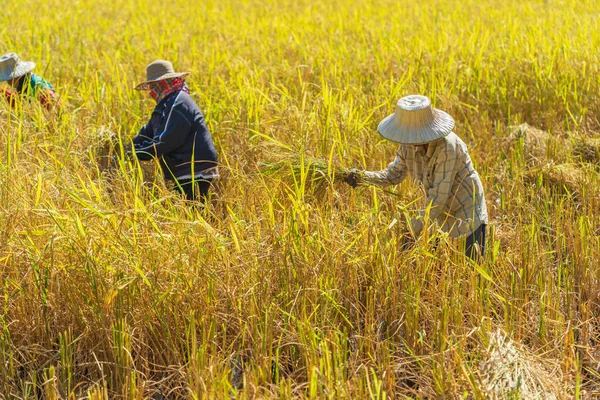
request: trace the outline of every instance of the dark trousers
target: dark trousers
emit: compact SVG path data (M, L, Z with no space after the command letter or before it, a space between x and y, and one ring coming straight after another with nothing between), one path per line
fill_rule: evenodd
M175 183L174 190L180 193L185 196L187 200L192 201L199 201L203 203L205 202L213 179L200 179L185 179L179 180Z
M483 258L484 254L485 247L486 233L486 224L481 224L477 229L466 238L465 247L465 255L475 261L478 261Z

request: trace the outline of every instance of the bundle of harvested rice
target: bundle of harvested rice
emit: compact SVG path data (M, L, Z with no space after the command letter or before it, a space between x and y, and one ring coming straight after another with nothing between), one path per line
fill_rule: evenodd
M543 160L547 158L547 146L551 137L549 133L530 126L525 123L523 124L509 127L510 134L509 138L509 142L512 147L514 147L518 144L522 144L523 155L526 161L533 163Z
M101 127L93 132L92 146L88 148L92 160L96 162L99 167L100 171L115 170L118 166L118 157L120 157L120 152L119 135L113 131L105 127ZM158 164L155 160L150 161L141 161L140 166L144 182L150 183L155 181ZM123 145L127 143L126 141Z
M572 151L572 155L576 157L581 161L591 163L596 163L600 162L600 138L585 138L577 141L573 147Z
M332 183L343 180L347 177L349 172L325 160L307 156L301 154L281 153L276 156L277 160L269 163L259 163L259 167L262 173L271 176L276 176L280 179L298 184L303 182L317 191Z
M518 346L502 331L498 330L490 336L490 342L485 354L486 358L480 365L479 371L481 390L488 399L535 399L546 400L567 398L565 390L561 385L562 378L558 366L550 369L547 362L542 363L537 358Z
M118 141L118 135L113 131L103 126L92 132L91 145L88 149L92 162L96 161L101 170L105 170L110 166L111 162L115 155Z
M573 164L560 164L556 165L546 165L540 168L536 168L528 170L525 176L525 182L534 183L541 187L546 187L555 192L566 194L577 195L588 180L589 176L587 172Z

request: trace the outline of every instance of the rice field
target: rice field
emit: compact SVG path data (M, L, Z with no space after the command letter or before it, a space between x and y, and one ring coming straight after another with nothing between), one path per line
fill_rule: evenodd
M36 71L53 84L61 98L62 111L49 114L33 103L12 111L5 101L0 106L0 399L405 399L591 399L600 397L600 96L600 4L595 0L449 0L397 1L232 0L192 2L9 0L0 16L0 54L12 51L38 64ZM414 93L424 94L458 121L455 131L466 143L485 187L490 220L487 256L483 263L468 262L442 232L422 236L411 250L399 250L405 217L421 207L424 192L411 181L386 190L365 186L353 190L338 179L349 168L379 170L394 158L395 145L377 135L377 122L393 111L397 98ZM154 163L123 162L108 170L107 158L119 153L152 113L153 100L132 88L145 78L145 66L156 58L171 60L177 70L193 72L187 81L213 135L221 163L221 180L206 210L188 206L166 186Z

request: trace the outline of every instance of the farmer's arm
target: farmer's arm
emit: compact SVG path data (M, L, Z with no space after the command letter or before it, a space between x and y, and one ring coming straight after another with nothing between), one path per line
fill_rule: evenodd
M174 150L183 145L191 130L191 125L180 106L177 105L172 107L163 131L157 137L156 134L151 141L146 141L142 143L134 145L134 151L139 160L149 160L156 157L160 157Z
M387 186L401 183L407 176L407 169L404 157L402 153L402 147L397 152L397 153L394 161L388 165L386 169L379 171L363 171L363 178L365 182L381 186Z
M127 144L124 148L126 155L130 156L135 154L132 149L138 147L144 147L151 144L153 140L153 135L154 135L151 122L149 120L148 123L143 126L139 131L137 135L131 139L131 144Z
M424 226L424 218L429 208L429 219L434 220L440 217L450 198L452 188L457 171L457 161L456 144L452 143L446 142L446 146L437 156L435 163L433 186L426 188L427 196L426 209L420 211L418 216L412 220L412 229L414 234L417 235L421 232Z
M143 143L146 142L150 143L152 140L154 135L151 123L150 124L150 120L147 124L142 127L138 133L132 140L132 144L135 146L142 146Z

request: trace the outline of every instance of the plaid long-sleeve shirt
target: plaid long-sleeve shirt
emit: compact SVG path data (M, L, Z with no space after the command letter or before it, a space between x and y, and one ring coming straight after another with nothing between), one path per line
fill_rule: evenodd
M427 205L412 222L412 227L415 234L421 233L424 225L424 217L429 206L429 220L436 221L444 231L449 232L452 237L457 237L470 234L482 224L487 224L488 218L483 187L480 179L474 168L465 144L456 134L452 133L444 138L428 144L427 151L423 146L401 145L396 154L396 158L386 169L379 171L364 171L364 177L367 182L381 186L386 186L400 183L409 175L414 179L422 183L427 194Z

